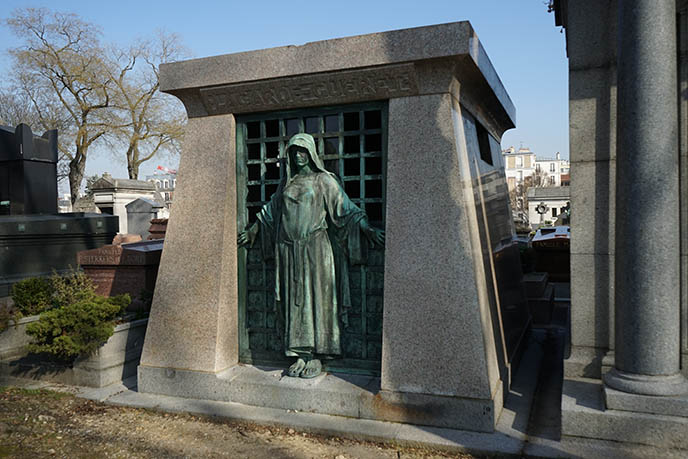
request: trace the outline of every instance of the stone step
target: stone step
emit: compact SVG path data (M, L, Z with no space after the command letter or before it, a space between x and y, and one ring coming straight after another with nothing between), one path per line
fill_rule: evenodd
M537 298L543 295L548 284L548 273L544 272L532 272L524 274L523 280L526 288L526 293L528 298Z
M562 435L568 437L582 437L640 444L667 448L684 449L688 448L688 417L653 414L604 408L603 385L600 380L580 378L566 378L563 383L562 398Z

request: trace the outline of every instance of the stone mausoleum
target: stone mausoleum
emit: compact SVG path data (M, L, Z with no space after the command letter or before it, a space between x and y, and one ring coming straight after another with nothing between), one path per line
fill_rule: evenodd
M515 126L515 109L469 22L457 22L165 64L161 70L161 89L181 99L189 117L179 172L177 197L167 232L138 379L139 391L191 398L231 401L249 405L493 432L530 324L517 248L512 242L513 232L500 146L502 132ZM386 245L369 250L367 263L349 267L352 310L343 329L341 358L325 362L325 372L314 379L287 378L282 374L290 362L284 357L274 306L275 267L260 256L260 242L249 248L237 247L237 235L251 224L257 211L280 186L285 145L294 134L303 132L313 135L320 158L356 205L365 210L372 225L386 230Z
M565 28L569 69L571 187L571 355L566 359L562 401L562 435L688 449L688 230L688 98L688 2L682 0L572 1L554 0L557 25Z

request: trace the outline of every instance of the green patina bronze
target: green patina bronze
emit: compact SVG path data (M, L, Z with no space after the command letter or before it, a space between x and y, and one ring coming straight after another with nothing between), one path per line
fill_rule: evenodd
M285 355L298 358L287 373L290 377L313 378L322 372L321 358L336 358L341 355L340 324L348 324L347 307L350 303L348 264L360 264L366 261L367 243L361 240L362 234L374 245L384 245L384 232L369 226L366 214L350 200L334 174L326 170L317 152L312 135L300 133L292 137L283 152L286 172L277 190L259 212L257 221L237 237L240 245L252 245L259 235L264 259L275 259L275 299L277 306L278 330L282 330Z

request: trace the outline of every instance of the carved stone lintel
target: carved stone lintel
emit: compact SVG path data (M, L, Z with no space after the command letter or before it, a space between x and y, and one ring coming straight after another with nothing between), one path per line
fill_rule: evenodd
M201 98L209 115L232 113L237 114L282 109L368 101L410 96L418 94L418 83L413 63L333 73L308 75L255 82L236 84L200 89Z

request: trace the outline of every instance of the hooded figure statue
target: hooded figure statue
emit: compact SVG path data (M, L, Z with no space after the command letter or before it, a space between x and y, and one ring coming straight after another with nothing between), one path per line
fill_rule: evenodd
M365 213L350 200L333 174L327 171L317 153L314 138L308 134L296 134L290 140L283 153L282 164L286 158L286 172L278 189L257 215L259 221L238 236L239 245L252 243L260 233L264 257L275 259L275 297L278 314L282 321L285 354L298 360L288 369L287 375L311 379L322 372L321 358L332 358L341 355L340 330L340 319L346 324L346 308L350 306L347 259L352 263L365 262L367 243L361 243L361 232L372 242L383 245L385 232L370 227Z

